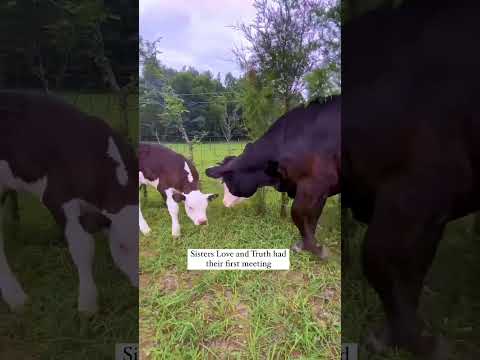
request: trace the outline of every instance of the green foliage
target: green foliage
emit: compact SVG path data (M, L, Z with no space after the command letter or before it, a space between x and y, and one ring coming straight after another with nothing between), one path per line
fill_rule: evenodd
M315 0L310 1L274 0L256 0L254 4L256 11L256 17L252 24L242 24L238 29L242 32L248 43L248 47L236 50L237 59L246 70L253 69L265 79L273 89L277 97L282 99L284 111L288 111L293 105L293 100L300 95L304 87L304 76L315 69L329 69L328 77L321 78L325 81L338 81L335 76L339 77L340 49L340 6L338 1ZM338 64L335 68L332 64Z
M282 111L274 94L274 90L272 86L255 84L252 80L246 79L241 82L243 86L239 95L239 100L243 110L244 119L250 138L257 139L263 135L277 118L280 116Z
M178 127L183 126L183 114L188 113L188 110L185 108L183 100L177 96L172 90L164 92L164 103L163 112L159 116L162 120L166 121L168 125L172 125Z
M70 89L92 89L105 92L107 83L104 78L98 76L98 72L93 63L98 60L94 57L108 58L112 68L118 69L115 75L120 88L132 81L131 77L138 72L136 62L125 63L125 53L136 51L137 43L124 41L131 36L134 28L131 24L138 22L133 3L108 0L87 0L83 1L61 0L49 1L24 0L3 2L0 5L0 43L2 43L2 69L15 69L16 76L13 84L1 84L6 87L21 86L39 88L55 91Z
M309 99L312 99L320 97L324 97L340 93L340 87L332 81L332 72L334 72L336 67L333 63L329 66L324 68L320 68L313 71L305 76L305 80L307 88Z

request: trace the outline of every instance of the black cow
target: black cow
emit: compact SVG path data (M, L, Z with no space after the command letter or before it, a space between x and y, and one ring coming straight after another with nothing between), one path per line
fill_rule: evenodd
M370 345L377 351L383 351L388 346L401 346L423 358L444 359L446 356L435 337L421 337L422 326L417 316L417 309L425 275L432 262L445 225L450 221L480 209L480 113L478 109L478 95L480 91L480 53L478 49L479 28L475 10L465 2L460 1L449 7L440 7L431 2L413 2L398 10L380 10L347 24L343 30L343 48L342 169L342 206L352 209L355 218L369 225L363 246L363 262L365 275L380 297L386 313L386 325L383 331L370 337Z
M235 196L249 198L261 187L272 186L281 192L287 192L290 198L294 198L291 215L302 236L303 242L299 241L294 247L295 250L307 249L323 259L327 257L327 248L315 245L315 234L317 223L327 198L339 192L340 164L340 112L341 100L340 96L335 96L327 100L313 102L306 106L302 105L290 111L278 119L262 137L252 144L248 144L241 155L235 158L226 158L223 163L205 170L208 177L222 178L231 193Z

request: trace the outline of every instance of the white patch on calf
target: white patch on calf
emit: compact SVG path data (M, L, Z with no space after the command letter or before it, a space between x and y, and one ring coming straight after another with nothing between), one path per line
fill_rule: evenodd
M204 194L198 190L194 190L187 194L184 194L185 198L185 209L188 216L194 223L195 225L199 225L203 222L207 222L207 216L206 212L208 205L208 195Z
M230 208L246 200L247 198L242 197L238 197L232 194L231 193L228 188L225 182L224 184L224 194L223 203L225 207Z
M140 230L144 235L148 235L149 234L151 230L148 224L144 218L142 212L141 213L140 199L139 201L139 224Z
M117 146L116 145L112 137L109 137L108 142L108 147L107 154L117 163L116 172L117 178L120 184L124 186L127 185L128 181L128 177L125 165L123 161Z
M142 184L149 185L157 189L157 188L159 184L159 178L153 181L151 181L144 177L143 173L140 170L139 173L139 184Z
M43 201L43 197L47 186L47 175L33 182L29 183L26 182L20 178L15 177L8 163L4 160L0 160L0 187L3 187L19 191L23 191L28 192L38 197L40 201Z
M112 222L108 231L111 254L114 261L118 268L129 278L130 282L133 286L138 287L138 256L139 250L137 220L139 209L139 205L127 205L116 213L103 212Z
M140 230L144 235L148 235L149 234L151 230L142 214L140 206L140 199L139 201L139 224ZM139 171L139 185L149 185L157 189L159 184L159 179L157 178L156 180L152 181L146 179L141 171Z
M180 225L178 217L179 210L179 206L173 198L173 194L178 191L172 188L167 188L165 192L167 199L166 201L168 210L171 217L172 223L172 236L175 238L179 237L181 232Z
M65 233L69 246L69 250L73 260L77 268L79 277L79 284L78 307L79 311L89 314L97 312L97 292L92 270L95 246L93 237L83 229L79 221L79 217L81 213L82 200L74 199L66 203L62 206L66 218Z
M193 182L194 179L193 178L192 173L186 161L184 163L184 169L187 173L187 178L190 183Z

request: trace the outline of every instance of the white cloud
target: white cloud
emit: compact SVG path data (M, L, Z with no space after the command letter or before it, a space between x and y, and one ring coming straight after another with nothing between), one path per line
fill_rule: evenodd
M234 47L240 43L243 36L228 26L236 25L242 22L250 22L256 13L250 0L204 0L200 1L192 0L140 0L139 4L140 10L140 32L143 37L151 40L161 37L160 48L163 53L161 57L162 62L169 66L179 69L183 66L192 66L201 71L209 70L213 73L221 72L223 77L229 71L239 76L240 70L235 62L232 51Z

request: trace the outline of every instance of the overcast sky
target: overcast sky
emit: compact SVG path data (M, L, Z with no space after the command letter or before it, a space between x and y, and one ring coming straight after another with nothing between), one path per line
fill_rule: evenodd
M161 63L179 70L183 65L192 66L201 71L209 70L215 75L220 72L223 80L226 73L230 72L236 76L240 76L240 70L234 59L232 51L233 47L242 43L242 34L228 27L243 22L249 23L256 15L251 0L140 0L140 34L145 39L154 40L160 37Z

